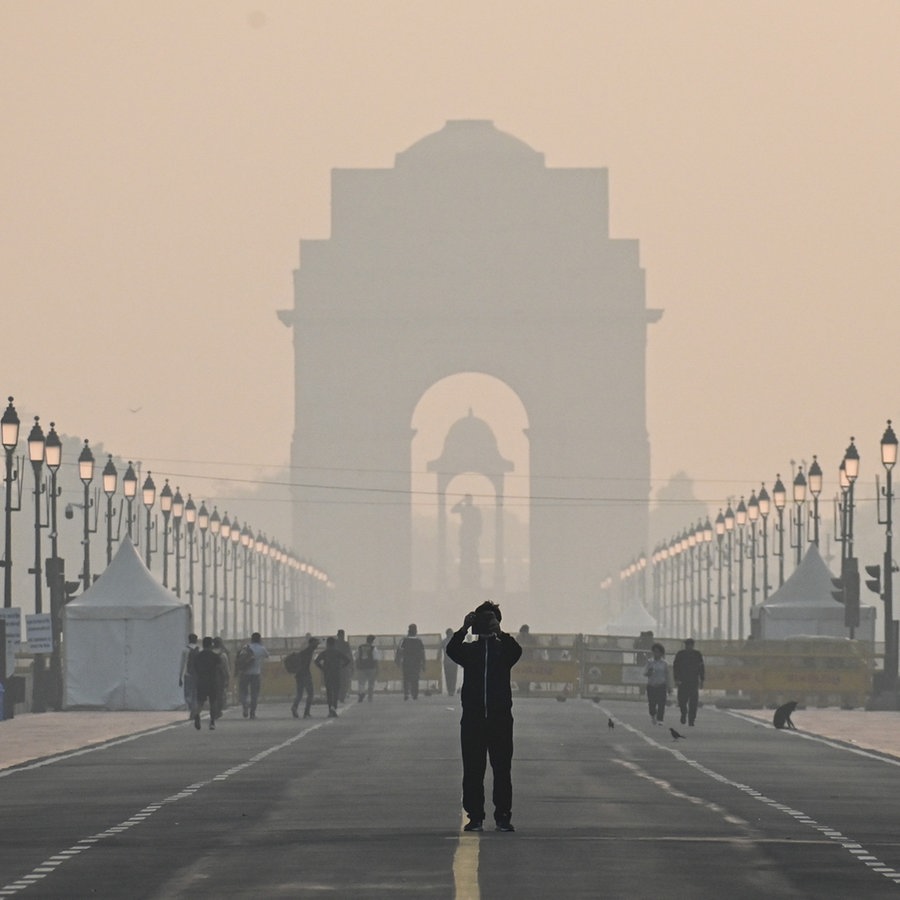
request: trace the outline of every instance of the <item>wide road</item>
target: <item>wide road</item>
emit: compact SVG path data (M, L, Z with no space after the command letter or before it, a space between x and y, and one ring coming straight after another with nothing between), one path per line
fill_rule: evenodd
M0 772L0 897L45 898L331 897L412 898L723 898L875 898L900 896L900 831L897 824L900 761L809 736L785 733L735 714L703 708L693 729L670 721L687 739L673 742L666 727L653 727L642 703L523 698L514 707L516 752L513 769L515 834L461 834L458 704L452 698L376 696L375 703L343 706L339 718L292 719L287 705L261 707L256 721L228 712L215 731L197 730L187 721L103 746Z

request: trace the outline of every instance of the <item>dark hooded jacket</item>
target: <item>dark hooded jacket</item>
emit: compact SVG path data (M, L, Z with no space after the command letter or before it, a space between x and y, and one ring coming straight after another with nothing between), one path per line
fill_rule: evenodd
M464 669L464 680L461 693L463 711L487 716L490 712L508 712L513 704L510 683L510 671L521 656L522 650L515 638L503 631L497 636L480 636L478 641L466 643L464 639L467 630L466 626L455 633L446 646L446 655Z

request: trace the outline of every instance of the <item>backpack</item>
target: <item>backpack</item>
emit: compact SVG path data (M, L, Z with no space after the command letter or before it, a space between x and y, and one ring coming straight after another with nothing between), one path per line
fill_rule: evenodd
M236 657L235 662L236 671L240 674L246 674L253 665L256 657L248 643L241 648Z
M298 651L293 651L285 656L283 659L283 663L284 667L289 674L294 674L299 670L301 663L301 653Z

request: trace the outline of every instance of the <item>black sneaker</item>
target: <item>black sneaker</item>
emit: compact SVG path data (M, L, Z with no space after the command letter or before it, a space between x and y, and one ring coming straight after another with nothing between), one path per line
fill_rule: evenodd
M200 714L198 713L194 715L194 725L197 730L201 729Z
M299 718L299 714L297 709L296 707L292 707L291 709L292 715L295 718Z
M680 720L681 724L686 724L686 720L687 720L686 714L682 713Z
M515 829L508 817L496 821L495 831L500 832L514 832Z
M468 823L464 826L463 831L468 832L483 832L483 822L479 820L470 819Z

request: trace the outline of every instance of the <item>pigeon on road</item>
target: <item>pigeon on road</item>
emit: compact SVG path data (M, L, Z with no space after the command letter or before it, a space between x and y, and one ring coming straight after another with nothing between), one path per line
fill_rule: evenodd
M615 726L612 718L608 718L608 728L613 730Z
M672 737L675 742L679 739L684 739L685 736L681 734L673 728L670 728L669 730Z

